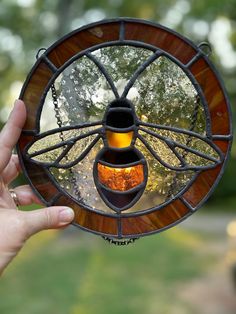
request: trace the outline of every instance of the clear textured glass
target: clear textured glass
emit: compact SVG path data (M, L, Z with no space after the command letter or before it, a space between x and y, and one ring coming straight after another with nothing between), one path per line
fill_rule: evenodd
M199 103L197 110L197 120L193 129L198 133L205 134L206 122L204 109L198 98L197 93L191 81L180 67L166 57L161 56L147 67L136 80L132 88L126 97L134 103L137 115L142 121L152 123L177 127L184 129L190 129L192 125L192 121L197 103L198 101Z
M33 158L38 161L52 163L59 158L59 167L50 166L49 170L59 186L68 194L93 210L94 208L106 212L113 212L101 199L95 185L93 175L93 165L97 155L104 146L102 139L98 141L82 160L68 169L62 168L80 156L83 151L91 145L97 134L86 136L86 134L101 127L103 125L90 126L80 129L72 128L79 125L102 121L107 107L115 98L114 87L120 97L128 83L134 74L154 52L145 49L128 46L115 46L99 49L93 52L91 57L86 55L71 63L58 77L55 81L55 85L57 96L57 109L50 90L48 91L42 111L40 122L40 133L64 126L71 127L71 129L61 132L57 131L34 144L29 150L31 154L64 141L72 140L85 134L85 137L75 141L73 146L69 150L67 144L37 155ZM147 130L158 134L160 138L154 137L144 130L138 132L166 165L166 167L154 157L140 139L136 139L135 147L141 151L148 164L148 177L146 189L137 203L124 212L131 212L149 209L163 203L183 189L194 176L194 171L190 170L182 171L171 170L168 166L180 167L180 161L165 140L166 139L176 142L216 158L217 154L214 149L198 138L193 138L188 134L183 134L181 130L190 130L202 135L206 135L206 116L203 106L191 81L180 67L166 57L160 56L140 73L128 91L127 98L133 103L137 117L144 123L151 123L163 126L179 128L180 132L148 126L142 126ZM187 164L198 165L207 165L212 162L187 151L179 146L176 150ZM105 76L99 68L93 58L102 65ZM60 158L67 148L67 154ZM111 81L115 85L112 90ZM106 81L108 76L111 82Z

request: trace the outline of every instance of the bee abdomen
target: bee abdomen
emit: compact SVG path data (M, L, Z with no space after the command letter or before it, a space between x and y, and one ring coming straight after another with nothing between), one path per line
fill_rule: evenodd
M94 177L96 186L101 197L108 206L114 210L119 211L127 209L134 205L142 195L146 185L147 177L147 163L140 151L139 151L133 147L128 150L122 151L122 152L115 150L104 148L98 155L94 167Z
M116 191L126 191L131 189L137 186L143 182L144 180L144 171L143 166L144 165L140 164L134 166L122 168L110 167L104 165L100 163L99 162L97 166L98 168L98 178L100 182L101 183L105 186L112 190Z

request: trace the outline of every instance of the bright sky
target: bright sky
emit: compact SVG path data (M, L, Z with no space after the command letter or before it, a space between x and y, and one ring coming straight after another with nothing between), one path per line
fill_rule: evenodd
M230 35L232 31L232 26L230 22L227 18L221 17L220 17L212 23L209 39L213 47L220 58L221 63L224 67L229 69L233 67L236 67L236 53L233 49L233 47L229 39Z
M21 6L24 7L29 7L33 5L34 5L35 1L36 0L16 0L16 3Z

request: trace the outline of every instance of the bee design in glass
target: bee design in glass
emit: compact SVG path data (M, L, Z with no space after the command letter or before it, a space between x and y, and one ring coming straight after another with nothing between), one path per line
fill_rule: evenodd
M53 167L55 168L68 169L74 166L84 159L97 142L102 139L103 145L94 160L93 171L94 182L100 196L107 206L116 212L121 212L133 206L141 197L145 189L148 178L148 165L143 153L137 148L136 141L138 139L142 142L154 158L165 167L174 171L185 171L192 170L197 172L212 168L222 163L223 155L219 148L207 137L199 134L195 132L173 127L143 122L137 117L134 106L127 98L120 98L111 102L107 107L102 121L72 126L66 126L55 129L36 135L34 141L29 144L26 148L25 157L28 161L38 164L48 170ZM145 138L144 134L150 136L155 143L155 141L164 146L168 156L159 156L150 142ZM79 141L88 141L89 143L83 152L77 151L74 160L68 158L74 146ZM187 138L185 144L181 143L176 140L176 134ZM53 135L58 137L58 142L52 144L50 139ZM48 153L54 156L54 160L49 162L47 158ZM95 136L93 140L89 142L88 137ZM43 141L44 143L44 148L38 144ZM91 128L87 132L86 128ZM164 130L167 135L163 135Z

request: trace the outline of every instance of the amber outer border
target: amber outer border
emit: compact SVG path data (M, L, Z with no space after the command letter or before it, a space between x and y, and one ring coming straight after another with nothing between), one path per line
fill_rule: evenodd
M100 235L118 238L134 238L159 232L175 225L190 215L202 205L209 197L222 176L229 153L232 141L232 123L230 105L223 84L215 69L201 48L179 34L158 24L142 20L127 18L105 20L85 26L76 30L59 40L45 51L38 59L28 76L21 91L20 98L25 102L27 110L27 119L17 146L18 153L23 171L34 191L45 205L64 205L71 206L75 212L75 219L73 223L84 230ZM224 162L215 168L197 173L194 179L182 192L167 202L156 207L144 211L126 214L122 213L107 214L100 211L84 208L68 195L60 191L47 172L41 167L25 160L22 152L28 143L32 141L39 130L40 115L46 94L52 83L63 69L86 51L91 51L109 45L128 45L147 48L154 51L158 48L164 52L169 58L181 67L192 81L202 100L207 118L207 137L220 148L224 156Z

